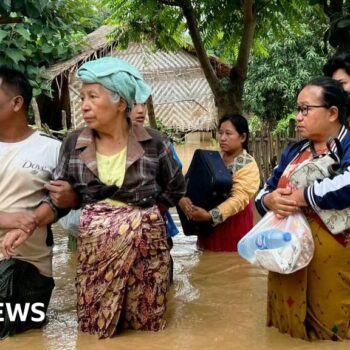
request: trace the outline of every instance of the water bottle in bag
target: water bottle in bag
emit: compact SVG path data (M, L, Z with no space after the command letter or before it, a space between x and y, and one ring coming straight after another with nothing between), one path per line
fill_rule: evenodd
M291 235L289 232L285 232L275 229L272 230L264 231L259 234L256 238L255 242L258 249L272 249L279 248L287 244L291 239Z
M272 229L261 232L257 235L248 237L246 239L242 239L238 244L238 252L240 256L250 261L255 260L255 250L274 249L282 247L288 244L291 239L291 234L277 229Z

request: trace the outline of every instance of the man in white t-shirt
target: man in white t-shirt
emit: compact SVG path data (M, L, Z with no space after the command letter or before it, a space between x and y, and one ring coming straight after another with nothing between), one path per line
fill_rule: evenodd
M27 79L21 72L1 66L0 71L0 228L0 245L4 245L9 237L30 236L25 242L16 248L9 247L0 254L0 339L32 328L40 328L45 322L47 308L54 285L52 274L52 236L48 226L54 219L54 213L49 204L41 202L46 194L44 186L51 178L52 173L57 164L60 146L59 141L28 126L27 116L32 96L32 89ZM16 308L21 310L24 316L13 319L13 312Z

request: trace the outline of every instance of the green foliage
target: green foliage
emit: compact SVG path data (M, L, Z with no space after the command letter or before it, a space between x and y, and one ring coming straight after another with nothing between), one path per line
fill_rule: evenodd
M289 121L293 119L295 119L296 116L295 113L291 113L287 115L282 117L278 122L273 132L274 135L279 134L285 134L288 132L289 126Z
M183 20L182 12L179 8L165 6L154 0L102 0L102 3L111 11L110 23L117 26L112 36L119 38L119 48L126 48L129 42L141 42L149 40L154 44L154 48L162 48L166 50L177 50L181 48L183 44L186 46L185 24Z
M156 118L156 121L158 130L168 136L171 141L175 144L183 144L184 142L182 137L180 136L179 136L178 132L177 132L170 128L164 125L162 121L158 118ZM147 126L149 126L148 124Z
M181 6L170 6L169 3L177 3L185 8L187 0L168 1L156 0L102 0L103 4L109 8L111 15L108 22L117 26L114 36L120 38L122 47L126 47L128 43L133 41L140 42L148 40L154 43L155 47L167 50L177 50L190 44L193 38L189 37L187 24ZM204 46L208 53L213 54L226 61L234 63L237 58L243 29L243 8L242 1L232 0L205 0L201 1L191 1L196 13L196 18ZM271 42L286 37L285 25L280 22L287 20L293 30L300 32L298 20L308 5L308 0L280 0L274 1L256 0L254 7L256 11L257 22L254 49L260 53L264 51L267 42Z
M198 52L214 54L223 60L232 64L236 73L218 81L207 64L208 60L201 60L203 69L216 100L218 109L222 113L229 110L241 112L242 103L242 89L246 75L248 61L251 51L251 45L253 45L253 52L267 54L267 47L277 41L288 38L290 32L302 34L299 21L310 6L307 0L254 0L250 8L248 2L233 0L204 0L200 1L190 0L101 0L110 9L111 15L109 22L117 27L114 34L121 42L121 47L126 47L128 43L133 41L140 42L148 41L154 43L154 47L169 50L176 50L182 47L186 47L191 42ZM254 43L250 42L254 35Z
M253 113L265 120L270 122L277 121L283 116L287 115L293 111L297 93L303 85L313 78L322 74L322 67L326 61L326 57L322 47L322 31L324 27L320 26L318 31L309 28L305 25L302 27L304 34L300 35L294 35L290 32L289 38L269 45L267 56L255 56L251 58L248 74L248 78L245 85L244 105L245 110Z
M262 120L257 116L256 115L252 115L252 116L248 118L248 122L249 128L250 133L253 134L262 130L263 124Z
M54 1L34 0L10 1L0 1L0 63L21 70L28 75L33 85L35 97L42 92L48 94L50 90L44 75L45 68L61 59L70 57L79 50L82 39L86 34L84 30L89 28L96 18L94 14L96 1L78 0L60 0Z

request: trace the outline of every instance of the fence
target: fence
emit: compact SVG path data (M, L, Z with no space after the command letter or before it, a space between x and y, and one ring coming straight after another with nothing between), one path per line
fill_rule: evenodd
M261 180L262 185L266 181L271 174L272 170L276 165L284 148L290 143L299 140L296 136L295 125L295 120L290 120L288 129L282 134L273 135L268 126L264 127L261 131L251 135L249 145L249 152L255 159L257 163L260 170Z

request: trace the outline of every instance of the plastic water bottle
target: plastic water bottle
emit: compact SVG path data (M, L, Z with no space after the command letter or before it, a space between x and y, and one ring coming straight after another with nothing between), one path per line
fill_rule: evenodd
M237 249L240 256L251 262L255 262L255 250L274 249L282 247L288 244L291 239L291 234L277 229L270 229L262 232L256 236L245 237L239 241Z
M256 237L255 242L258 249L272 249L279 248L287 244L291 239L291 235L289 232L285 232L275 229L271 230L262 232Z

